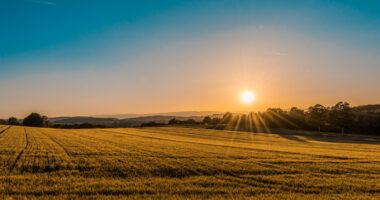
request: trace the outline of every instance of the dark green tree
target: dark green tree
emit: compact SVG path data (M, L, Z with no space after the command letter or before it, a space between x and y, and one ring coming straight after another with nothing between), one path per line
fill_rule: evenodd
M41 116L40 114L36 113L31 113L30 115L26 117L23 121L23 125L25 126L38 127L44 127L47 123L47 117L45 116Z
M317 104L308 108L308 116L309 120L314 126L318 127L319 132L323 126L326 124L329 111L326 107L320 104Z
M341 128L342 135L345 131L345 130L352 127L354 118L352 110L348 102L338 102L335 106L331 107L331 111L329 117L329 119L330 123Z
M305 114L304 110L300 109L299 109L296 107L292 107L289 112L290 115L298 118L303 118Z
M10 117L7 121L7 124L10 125L19 125L19 123L18 119L14 117Z

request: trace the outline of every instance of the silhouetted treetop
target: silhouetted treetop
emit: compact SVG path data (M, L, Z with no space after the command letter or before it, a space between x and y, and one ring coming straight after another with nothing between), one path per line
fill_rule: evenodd
M263 112L259 112L249 113L249 115L241 114L233 114L228 112L221 118L216 117L214 118L208 117L203 120L203 124L209 128L233 130L257 131L264 132L273 129L284 129L307 130L349 133L378 134L380 135L380 111L376 111L380 106L376 105L359 106L352 108L348 102L339 102L333 106L329 107L319 104L309 107L306 111L293 106L289 111L283 110L279 108L270 108Z
M18 119L14 117L10 117L7 121L7 124L10 125L19 125L19 123Z
M23 121L23 125L25 126L38 127L44 127L46 125L47 121L47 117L45 116L41 116L40 114L36 113L31 113L30 115L26 117Z

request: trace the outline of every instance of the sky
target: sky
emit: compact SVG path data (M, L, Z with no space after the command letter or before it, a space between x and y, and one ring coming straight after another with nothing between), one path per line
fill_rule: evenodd
M183 111L260 111L270 107L288 109L293 106L304 108L318 103L330 106L339 101L348 101L352 105L380 103L380 1L290 0L252 1L244 0L111 0L107 1L93 0L0 0L0 117L23 117L32 112L38 112L50 116L65 116L140 113L153 113ZM240 93L247 89L255 93L256 102L245 106L239 99Z

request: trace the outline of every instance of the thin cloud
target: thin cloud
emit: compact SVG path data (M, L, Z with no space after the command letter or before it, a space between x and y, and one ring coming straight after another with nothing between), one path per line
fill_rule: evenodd
M289 54L285 52L271 52L272 55L279 56L286 56Z
M50 1L36 0L26 0L29 2L39 4L47 5L54 6L58 4L55 2Z

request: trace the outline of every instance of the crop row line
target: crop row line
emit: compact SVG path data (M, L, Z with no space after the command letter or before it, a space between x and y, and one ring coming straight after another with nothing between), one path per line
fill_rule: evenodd
M17 163L20 159L24 152L27 148L29 146L28 135L26 129L27 128L22 129L24 130L25 141L26 141L25 145L21 151L17 154L16 158L13 163L12 163L10 167L9 172L12 172L14 169Z

